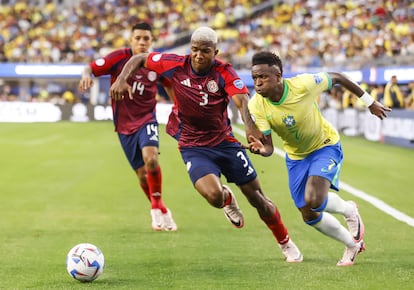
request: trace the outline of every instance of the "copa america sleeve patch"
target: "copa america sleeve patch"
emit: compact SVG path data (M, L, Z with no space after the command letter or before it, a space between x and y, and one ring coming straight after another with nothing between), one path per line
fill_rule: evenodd
M242 80L240 79L235 80L233 81L233 85L238 89L242 89L244 86L244 84Z

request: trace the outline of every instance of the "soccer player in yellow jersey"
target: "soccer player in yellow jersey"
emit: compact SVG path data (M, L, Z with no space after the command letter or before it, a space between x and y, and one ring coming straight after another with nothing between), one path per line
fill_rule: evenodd
M357 255L366 248L363 240L364 232L364 226L355 201L345 201L338 195L328 189L338 190L338 179L343 157L339 135L337 131L322 115L317 104L317 98L323 91L331 89L333 85L339 84L358 96L369 109L371 113L382 119L386 117L386 112L391 110L375 100L357 84L343 74L334 72L311 74L304 74L288 79L283 79L283 69L281 60L278 55L271 52L257 52L252 59L252 76L256 93L249 102L248 107L258 129L262 132L262 136L248 136L250 152L264 156L270 156L274 150L271 132L275 132L283 141L283 146L286 153L286 164L288 172L291 196L302 215L304 221L326 235L343 243L346 248L343 256L337 266L352 266ZM347 230L332 214L340 214L345 217L348 228Z

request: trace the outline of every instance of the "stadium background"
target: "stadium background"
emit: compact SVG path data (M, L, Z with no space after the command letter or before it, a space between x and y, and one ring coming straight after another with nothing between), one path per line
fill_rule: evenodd
M154 50L187 53L189 37L193 29L201 25L209 25L217 30L221 39L219 57L232 63L252 92L253 86L249 70L251 56L256 51L263 49L278 51L284 63L286 78L302 72L315 72L323 70L337 70L345 72L372 92L384 87L393 75L397 76L398 82L406 100L405 108L395 108L389 119L382 123L375 121L366 125L364 108L351 96L345 105L345 92L341 92L339 107L331 93L321 96L321 108L338 129L349 135L363 135L370 140L383 141L414 148L414 65L414 4L410 1L247 1L243 0L209 1L142 1L120 0L102 1L98 0L82 1L50 0L30 1L0 0L0 121L7 122L51 121L66 120L79 121L111 119L108 94L109 78L100 78L90 93L82 94L76 89L81 69L86 63L115 49L127 45L131 25L138 21L148 21L153 25L156 38ZM159 114L162 123L166 118L170 103L160 87L159 102Z
M184 18L197 16L209 21L217 16L201 8L200 4L216 5L231 17L231 1L82 1L73 1L79 8L70 11L65 1L30 0L26 1L0 0L0 74L7 65L30 65L16 71L26 73L31 69L50 73L40 76L2 77L0 109L1 159L0 230L1 234L0 253L2 260L0 271L0 289L216 289L365 289L413 289L414 274L413 189L412 168L414 150L342 135L345 157L341 178L341 194L347 199L356 200L364 216L368 249L358 260L354 268L338 269L335 264L343 249L342 244L330 242L311 228L304 226L288 194L286 170L279 155L266 158L252 155L264 188L281 209L292 236L305 255L306 262L296 265L284 263L271 235L244 198L238 199L247 220L244 230L231 229L222 214L215 212L194 192L176 148L176 141L165 134L165 126L161 125L161 156L166 200L173 210L180 229L175 233L158 234L151 231L145 196L138 191L135 177L130 171L110 122L75 122L86 120L84 112L99 111L99 118L109 118L106 113L107 105L92 105L87 97L82 97L74 90L75 103L61 103L66 91L76 87L79 76L61 76L70 72L70 65L85 64L89 58L80 58L85 51L100 54L93 46L94 38L106 49L104 37L121 35L118 39L120 43L138 14L162 23L166 18L172 30L174 16L147 14L146 7L179 11ZM362 34L367 54L362 57L363 61L351 62L350 54L343 65L330 64L342 71L358 71L362 68L372 67L384 69L405 68L397 71L402 90L412 81L412 32L398 37L402 44L401 53L393 56L389 45L392 32L383 21L377 29L360 32L354 26L359 16L359 3L371 8L367 20L379 5L387 10L408 15L404 21L386 23L413 29L411 1L337 1L292 1L278 2L260 1L239 1L244 5L255 3L255 8L271 4L272 18L257 17L256 23L262 22L244 40L267 45L269 36L257 42L260 31L272 21L270 31L280 32L279 39L287 46L293 36L296 47L288 50L293 56L283 55L292 73L308 70L314 67L297 64L311 52L303 49L310 24L316 29L320 15L329 11L337 13L324 25L336 30L338 21L348 14L348 28L337 34L315 30L336 45L343 47L352 42L341 42L338 38L347 38L351 30ZM103 276L92 284L79 284L66 273L64 261L68 250L82 240L98 244L104 252L107 263ZM393 118L386 120L388 134L412 134L412 117ZM388 39L383 43L387 54L375 60L370 50L380 36ZM186 36L198 20L185 24L178 20L180 31L164 37ZM311 6L312 21L298 26L301 7ZM230 41L229 49L243 47L242 35ZM352 108L331 109L333 115L360 112ZM290 24L289 13L280 15L273 11L282 8L296 11ZM394 109L403 115L411 115L413 110ZM73 45L71 53L59 48L64 45ZM238 137L244 132L243 126L235 126ZM91 51L78 47L79 43L92 46ZM345 48L333 54L343 59ZM68 58L50 59L51 55L63 55ZM99 31L99 35L85 36L95 29ZM236 66L238 53L230 54ZM234 28L219 29L222 36L223 30L234 33ZM8 84L14 93L4 94ZM73 122L54 122L67 117ZM345 3L357 9L340 8ZM247 48L239 54L248 58ZM124 19L120 25L112 16ZM403 9L389 8L403 4ZM163 33L157 42L162 46ZM90 96L100 91L96 87ZM353 133L348 124L346 132ZM168 103L160 101L161 108ZM237 31L246 29L239 25ZM332 7L321 9L319 5Z

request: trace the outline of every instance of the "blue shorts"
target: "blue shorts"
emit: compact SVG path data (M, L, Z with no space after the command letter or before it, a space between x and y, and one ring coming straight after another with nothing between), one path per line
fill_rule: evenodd
M305 206L305 188L309 176L320 176L330 181L331 183L331 188L337 191L339 190L338 181L343 158L342 148L340 142L333 145L326 146L312 153L303 160L292 160L286 156L286 163L289 179L289 186L292 198L297 208L301 208Z
M148 146L159 147L159 139L158 122L152 122L145 125L137 131L131 134L127 135L118 133L119 139L124 152L132 168L135 170L145 165L142 154L142 148Z
M253 180L258 176L246 152L239 143L225 141L214 147L181 147L180 149L181 155L187 167L188 173L193 184L200 178L208 174L214 174L220 178L222 173L226 177L227 182L231 182L237 185L243 185Z

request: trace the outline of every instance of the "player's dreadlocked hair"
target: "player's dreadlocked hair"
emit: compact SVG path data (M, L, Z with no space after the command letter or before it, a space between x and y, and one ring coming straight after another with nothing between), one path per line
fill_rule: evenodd
M282 75L283 75L283 71L282 62L279 56L275 53L267 51L260 51L262 52L258 52L253 56L252 61L252 66L262 64L267 64L270 66L274 65L278 67L279 68Z

